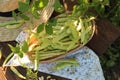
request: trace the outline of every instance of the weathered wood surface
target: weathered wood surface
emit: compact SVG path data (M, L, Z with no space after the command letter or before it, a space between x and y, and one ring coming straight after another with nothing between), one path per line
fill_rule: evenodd
M93 38L92 39L87 45L89 47L98 54L103 54L106 50L116 39L120 37L120 27L117 27L115 26L107 20L101 19L97 20L96 21L96 30Z

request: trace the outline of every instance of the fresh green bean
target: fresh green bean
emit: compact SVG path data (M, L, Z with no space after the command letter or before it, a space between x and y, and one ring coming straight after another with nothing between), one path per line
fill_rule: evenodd
M60 63L64 63L62 62L66 63L79 64L76 60L75 58L68 58L70 59L64 58L66 59L60 59L53 62L54 63L55 62Z
M38 70L39 62L39 56L40 56L38 51L36 51L35 56L35 71Z
M57 49L66 51L68 47L69 46L67 46L60 44L52 44L51 47L52 45L53 49Z
M39 46L34 49L37 50L41 50L47 48L51 43L52 42L48 39L45 39L44 37L43 42L40 46Z
M78 66L79 64L67 63L66 62L64 63L65 62L57 64L54 68L55 70L59 70L68 66L73 66L71 65Z
M24 22L23 20L17 20L19 21L14 20L12 21L11 21L0 23L0 25L1 27L9 25L18 24Z
M10 66L10 69L19 77L23 79L26 79L26 77L25 77L21 74L19 73L17 69L14 68L16 67Z
M6 64L8 60L12 57L14 53L12 53L8 55L4 62L2 66L5 67Z

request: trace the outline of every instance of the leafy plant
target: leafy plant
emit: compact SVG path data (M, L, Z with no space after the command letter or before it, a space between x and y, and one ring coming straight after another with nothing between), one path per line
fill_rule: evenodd
M120 42L120 39L116 40L118 41L114 41L116 42L110 46L107 50L104 55L100 56L101 64L104 66L109 67L113 67L116 63L120 56L119 52L120 48L120 44L119 46Z
M92 24L92 20L95 19L91 13L89 13L89 8L93 7L89 1L90 0L85 0L81 2L78 3L80 4L75 5L74 8L73 12L70 13L72 14L62 14L55 18L50 19L47 23L45 23L37 25L35 30L30 30L28 31L30 35L29 36L27 40L26 40L21 44L17 44L16 47L9 45L12 51L12 53L6 60L4 64L5 66L5 64L10 57L14 54L16 54L20 57L22 58L24 55L28 55L31 61L32 60L35 64L35 71L38 71L38 65L40 61L56 57L57 56L62 55L71 50L76 48L76 47L85 45L89 39L93 31L92 30L93 25ZM18 10L21 11L17 14L13 12L13 15L17 21L17 16L20 16L24 21L25 22L29 21L31 24L35 24L31 22L33 18L38 19L39 19L40 15L38 14L38 10L42 10L48 3L48 0L32 0L31 4L29 0L27 0L25 3L21 2L19 2L19 6ZM71 58L69 63L68 60L60 60L62 61L60 64L56 65L56 69L60 69L66 66L74 65L78 65L78 63L73 58L71 61ZM59 0L55 0L54 7L56 11L61 12L62 12L64 8L63 7L60 3ZM25 15L30 12L29 16ZM32 72L30 71L28 70L28 72ZM60 61L59 59L58 63ZM16 70L13 68L12 68L12 69ZM31 73L30 76L32 75ZM24 8L25 7L27 8Z

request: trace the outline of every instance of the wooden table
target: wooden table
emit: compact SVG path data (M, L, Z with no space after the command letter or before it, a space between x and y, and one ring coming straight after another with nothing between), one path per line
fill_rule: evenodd
M92 49L92 50L96 52L96 54L103 54L110 45L119 37L120 37L120 27L114 27L109 21L101 19L97 20L96 21L96 30L94 35L92 39L87 45L88 47ZM0 67L0 80L22 80L19 78L12 72L11 71L8 66L7 70L6 68L4 71L2 67ZM14 41L10 41L12 42L1 42L0 44L0 48L2 48L2 52L3 56L1 60L0 61L0 65L2 65L2 63L6 57L10 52L10 50L8 46L6 45L9 44L15 45L17 43ZM26 72L24 71L26 70L20 67L17 67L20 72L21 72L24 76ZM70 79L66 79L56 76L51 76L57 79L58 80L68 80ZM39 73L39 75L47 76L48 74L43 73Z

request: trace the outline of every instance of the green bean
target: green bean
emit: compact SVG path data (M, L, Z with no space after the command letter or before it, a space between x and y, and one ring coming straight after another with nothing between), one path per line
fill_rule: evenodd
M73 66L71 65L78 66L79 64L67 63L63 63L65 62L57 64L54 68L55 70L59 70L68 66Z
M53 42L59 41L60 40L68 36L70 34L68 34L64 31L61 32L63 33L60 33L57 35L56 36L53 40Z
M66 52L67 49L69 47L64 45L60 44L62 45L58 44L52 44L51 47L52 45L53 49L65 50Z
M9 54L3 63L2 67L3 66L4 68L8 60L12 57L14 53L10 53L12 54Z
M40 56L38 51L36 51L35 56L35 70L38 70L39 62L39 56Z
M66 53L64 52L51 52L53 53L48 52L47 53L43 53L39 54L39 57L42 57L47 56L45 57L49 56L47 57L51 56L49 57L54 56L60 55Z
M69 45L73 42L71 41L68 41L64 42L57 42L61 45Z
M76 43L77 42L72 41L70 45L68 46L67 51L71 50L72 49L73 49L78 46Z
M10 29L17 28L21 27L23 25L24 21L23 21L20 23L16 24L6 25L6 28Z
M57 23L63 23L69 20L69 18L65 17L61 17L63 18L58 18L57 21Z
M23 79L26 79L26 77L25 77L17 71L18 70L14 68L16 67L10 66L10 69L19 77Z
M77 30L76 26L71 22L69 23L72 23L67 25L71 26L69 28L71 32L74 39L72 40L79 40L79 32Z
M9 21L1 23L0 24L1 27L9 25L18 24L24 22L23 20L17 20L19 21L14 20L13 21Z
M51 43L51 41L47 39L44 38L42 44L34 49L37 50L41 50L47 48Z
M71 58L67 59L67 58L63 59L60 59L53 62L54 63L55 62L60 63L64 63L62 62L66 63L79 64L76 60L77 59Z

